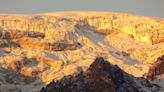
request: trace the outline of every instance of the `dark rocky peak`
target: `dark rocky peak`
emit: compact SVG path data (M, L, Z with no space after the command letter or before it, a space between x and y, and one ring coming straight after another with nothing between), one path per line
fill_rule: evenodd
M153 85L147 80L143 78L136 78L126 73L122 70L116 65L113 65L108 62L101 57L99 57L95 59L95 60L90 66L87 71L86 71L74 76L67 76L62 79L59 81L53 81L44 88L42 88L41 92L156 92L158 91L158 87Z

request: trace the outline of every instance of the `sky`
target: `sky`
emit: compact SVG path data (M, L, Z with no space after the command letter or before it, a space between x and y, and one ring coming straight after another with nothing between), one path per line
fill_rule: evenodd
M9 13L24 14L43 13L61 11L99 11L116 12L122 12L148 16L160 17L164 18L164 0L0 0L0 13Z

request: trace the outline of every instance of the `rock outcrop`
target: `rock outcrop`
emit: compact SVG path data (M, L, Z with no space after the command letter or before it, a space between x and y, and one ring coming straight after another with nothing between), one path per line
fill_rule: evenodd
M108 16L101 16L89 17L82 19L85 25L86 24L87 24L93 27L95 27L96 30L97 28L97 32L108 34L110 34L116 31L118 32L122 32L132 37L134 40L150 44L156 44L162 42L164 42L164 32L163 23L158 22L158 20L145 19L144 17L140 17L140 19L134 17L133 19L130 15L129 18L127 15L119 16L112 14L114 15Z
M55 81L53 81L44 88L42 88L41 92L157 92L158 87L151 84L146 80L142 78L135 78L121 70L117 65L113 65L103 59L104 58L99 57L95 59L95 60L90 66L87 71L81 73L75 76L69 76L65 77L59 81L53 82ZM140 83L139 81L137 80L140 80ZM137 82L138 81L138 84Z
M55 42L51 43L53 42L48 42L47 40L35 38L19 38L21 39L17 39L13 41L21 46L19 47L28 48L33 48L42 50L55 51L61 51L70 50L74 50L78 49L81 45L80 43L75 43L77 42L73 43L69 43L60 41L59 42Z
M80 43L74 43L70 44L66 42L62 42L62 41L52 43L47 41L44 39L45 35L44 33L32 31L13 31L15 30L11 31L3 30L4 31L0 31L0 39L1 37L0 43L0 47L9 47L13 46L17 47L34 48L40 48L41 50L58 51L72 50L76 50L77 48L81 46Z
M146 78L152 80L156 79L157 76L161 76L161 78L164 74L164 55L160 56L162 57L157 58L156 62L154 63L156 64L151 65L149 71L146 75Z
M32 31L18 31L14 30L10 31L4 30L5 31L0 31L0 38L3 39L11 39L9 40L17 39L25 37L37 38L41 37L39 38L44 38L45 37L44 33Z

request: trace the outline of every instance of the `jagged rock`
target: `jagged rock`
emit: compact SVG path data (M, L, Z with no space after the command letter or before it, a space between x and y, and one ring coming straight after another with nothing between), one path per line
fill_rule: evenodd
M156 79L157 76L164 75L164 55L160 56L162 57L157 58L156 63L150 66L149 72L145 75L147 79L153 80Z
M104 60L103 58L99 57L95 59L95 60L90 66L86 72L82 72L79 74L75 76L69 76L65 77L59 81L53 82L55 81L53 81L44 88L42 88L41 92L157 92L157 87L154 87L153 85L149 83L150 82L142 78L135 78L121 70L117 65L113 65ZM138 79L142 80L140 84L136 83L137 80L140 80ZM147 90L149 91L145 91L145 89ZM141 88L144 87L144 89ZM155 88L153 89L152 89L153 87Z

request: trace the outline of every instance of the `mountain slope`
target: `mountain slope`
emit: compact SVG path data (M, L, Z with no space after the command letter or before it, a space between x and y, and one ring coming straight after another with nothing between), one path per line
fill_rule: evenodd
M23 92L35 92L40 91L41 88L53 80L61 80L64 76L73 75L79 73L81 70L86 71L92 63L94 61L95 57L100 56L104 58L112 64L117 65L123 70L127 73L132 75L136 77L143 77L148 78L148 74L150 74L151 79L162 79L163 71L160 71L160 76L156 76L154 72L158 70L157 66L163 66L163 63L157 63L157 59L163 55L164 55L164 18L153 18L149 17L132 15L119 13L115 13L83 12L67 12L65 13L51 13L43 14L27 15L23 15L1 14L0 17L0 85L0 91L6 92L10 92L12 90L20 90ZM151 73L151 70L155 71Z
M142 78L136 78L128 74L123 71L116 65L112 65L107 61L106 61L101 57L99 57L95 59L95 60L85 72L81 72L81 73L75 76L67 76L60 80L55 82L53 81L48 85L44 88L42 88L41 92L157 92L159 88L157 86L150 83L146 80Z

